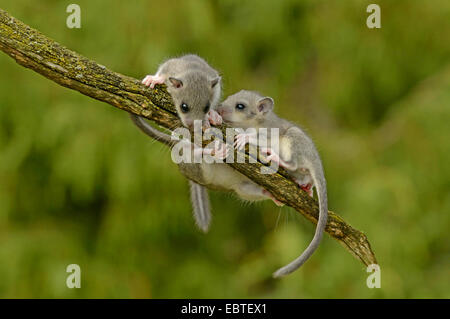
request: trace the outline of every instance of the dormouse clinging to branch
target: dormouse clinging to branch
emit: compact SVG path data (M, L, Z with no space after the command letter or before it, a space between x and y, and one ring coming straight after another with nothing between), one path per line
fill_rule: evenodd
M224 121L234 127L259 129L260 128L279 128L279 155L271 148L261 148L260 153L267 155L267 161L274 161L287 170L301 188L306 191L311 197L314 186L317 190L320 211L316 231L312 241L303 253L291 263L275 272L274 277L284 276L294 271L303 265L319 246L327 221L328 212L326 182L322 165L319 154L313 142L301 128L290 122L277 116L273 111L274 101L269 97L264 97L257 93L243 90L229 97L217 108ZM248 143L253 143L259 139L257 135L246 133L236 135L236 147L242 148ZM270 140L270 136L265 137Z
M218 72L209 65L205 60L198 56L193 54L189 54L176 58L171 58L160 65L155 75L147 75L142 81L143 84L152 88L157 84L166 84L167 89L171 96L179 117L183 125L191 129L194 125L194 121L201 121L204 128L210 127L210 123L216 125L223 123L216 110L221 94L221 78ZM191 190L191 197L193 205L193 213L197 224L204 232L208 231L211 218L211 214L209 208L209 200L207 190L201 186L190 180ZM149 125L141 118L135 115L130 114L132 121L147 134L160 141L165 142L165 134Z

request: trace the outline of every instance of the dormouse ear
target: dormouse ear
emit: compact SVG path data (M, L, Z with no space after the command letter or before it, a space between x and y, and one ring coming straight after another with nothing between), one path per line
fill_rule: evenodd
M177 88L181 88L183 86L183 82L179 79L173 77L169 77L169 81L170 81L173 87Z
M211 88L213 88L221 81L221 77L219 76L217 77L212 80L211 81Z
M265 97L261 99L260 99L257 104L258 111L263 113L264 114L268 112L273 110L274 104L274 100L270 97Z

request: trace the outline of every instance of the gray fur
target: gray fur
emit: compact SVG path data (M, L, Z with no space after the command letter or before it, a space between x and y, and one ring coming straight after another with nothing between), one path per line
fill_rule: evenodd
M208 232L212 216L210 212L209 198L206 187L217 190L226 191L233 191L242 199L248 201L256 201L268 199L267 195L263 194L263 189L245 176L231 168L227 164L223 163L208 164L204 163L182 163L178 164L180 172L189 179L193 212L193 216L197 225L203 232ZM169 146L173 143L170 136L154 128L142 118L134 114L130 114L131 119L145 134Z
M183 125L191 128L195 120L201 120L205 126L209 126L209 122L206 117L209 110L215 110L219 101L221 94L221 78L218 72L211 67L206 61L197 55L190 54L175 58L169 59L159 66L156 76L162 77L164 80ZM190 181L191 185L191 196L196 224L205 232L208 230L211 216L209 209L209 202L207 190L203 187ZM147 123L140 117L132 114L131 119L135 125L139 127L143 132L151 137L172 147L173 143L170 136L157 130ZM187 113L182 112L181 107L182 102L186 104L190 107ZM206 200L203 205L198 201L202 199Z
M312 141L302 129L294 124L284 119L280 118L272 111L273 107L273 99L265 97L255 92L243 90L229 97L218 107L218 111L222 116L223 120L235 127L239 127L245 129L252 127L256 129L261 128L278 128L280 137L280 157L285 163L286 168L299 184L304 184L311 183L316 187L319 201L319 217L315 233L311 242L304 252L296 259L289 264L281 268L274 273L274 277L280 277L288 274L294 271L303 265L319 246L327 222L328 212L326 182L322 165L318 152ZM235 107L238 104L242 104L246 107L241 110Z
M193 209L193 215L197 225L199 229L206 233L209 229L212 217L210 211L209 197L206 188L190 180L189 179L189 183L191 188L191 201Z
M207 62L197 55L190 54L177 58L173 58L166 61L160 66L156 74L158 76L165 78L165 82L171 95L179 116L184 126L191 127L194 120L200 120L205 121L206 113L205 109L209 105L209 109L215 110L220 99L221 91L221 79L219 73L210 66ZM181 103L186 103L191 110L187 113L181 111ZM168 78L174 78L178 80L182 83L181 87L175 86Z
M322 239L324 230L326 226L328 217L328 207L326 181L321 161L317 151L312 141L306 135L303 131L296 127L287 130L287 137L296 143L291 143L292 149L292 160L287 164L291 164L295 171L289 170L290 174L303 184L310 182L316 187L319 205L319 217L314 237L308 246L300 256L292 262L276 271L273 275L275 277L280 277L291 273L302 266L308 260L318 247ZM308 171L303 173L302 168Z
M244 129L251 128L278 128L281 137L290 127L295 126L294 124L284 119L278 117L273 111L273 99L269 97L265 97L258 93L252 91L242 90L226 98L217 108L218 111L222 116L226 123L231 125L234 127L239 127ZM272 106L268 108L266 112L261 112L257 109L261 102L266 103L268 99L272 101ZM234 107L239 103L243 104L246 106L244 110L238 110Z

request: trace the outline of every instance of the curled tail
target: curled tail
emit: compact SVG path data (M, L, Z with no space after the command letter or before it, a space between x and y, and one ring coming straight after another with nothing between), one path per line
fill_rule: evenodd
M327 224L328 212L327 196L326 183L321 162L317 159L316 163L310 163L309 167L308 167L318 194L319 210L319 217L315 233L313 238L309 245L299 257L287 265L274 272L273 277L277 278L291 273L303 265L315 251L318 247L322 238L324 230Z
M169 146L173 145L174 141L172 141L171 136L160 131L156 129L149 124L141 117L137 115L133 114L130 113L130 117L134 124L143 132L149 136Z
M206 188L190 180L189 182L191 189L191 199L193 210L193 215L197 226L204 232L208 232L211 220L211 217L208 192Z

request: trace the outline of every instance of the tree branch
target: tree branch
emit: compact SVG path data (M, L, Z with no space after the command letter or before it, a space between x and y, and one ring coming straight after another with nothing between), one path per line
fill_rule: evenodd
M0 49L21 65L34 71L63 86L78 91L83 94L112 105L118 108L144 117L163 127L171 129L181 126L170 96L167 92L164 85L151 90L142 85L138 80L112 71L66 48L11 16L6 12L0 9ZM313 223L317 223L318 213L318 206L317 202L300 189L283 170L273 174L261 174L260 169L264 165L259 163L234 163L228 164L271 192L277 199L296 210ZM377 263L375 256L365 235L349 225L340 217L330 210L326 232L344 246L358 259L366 265Z

